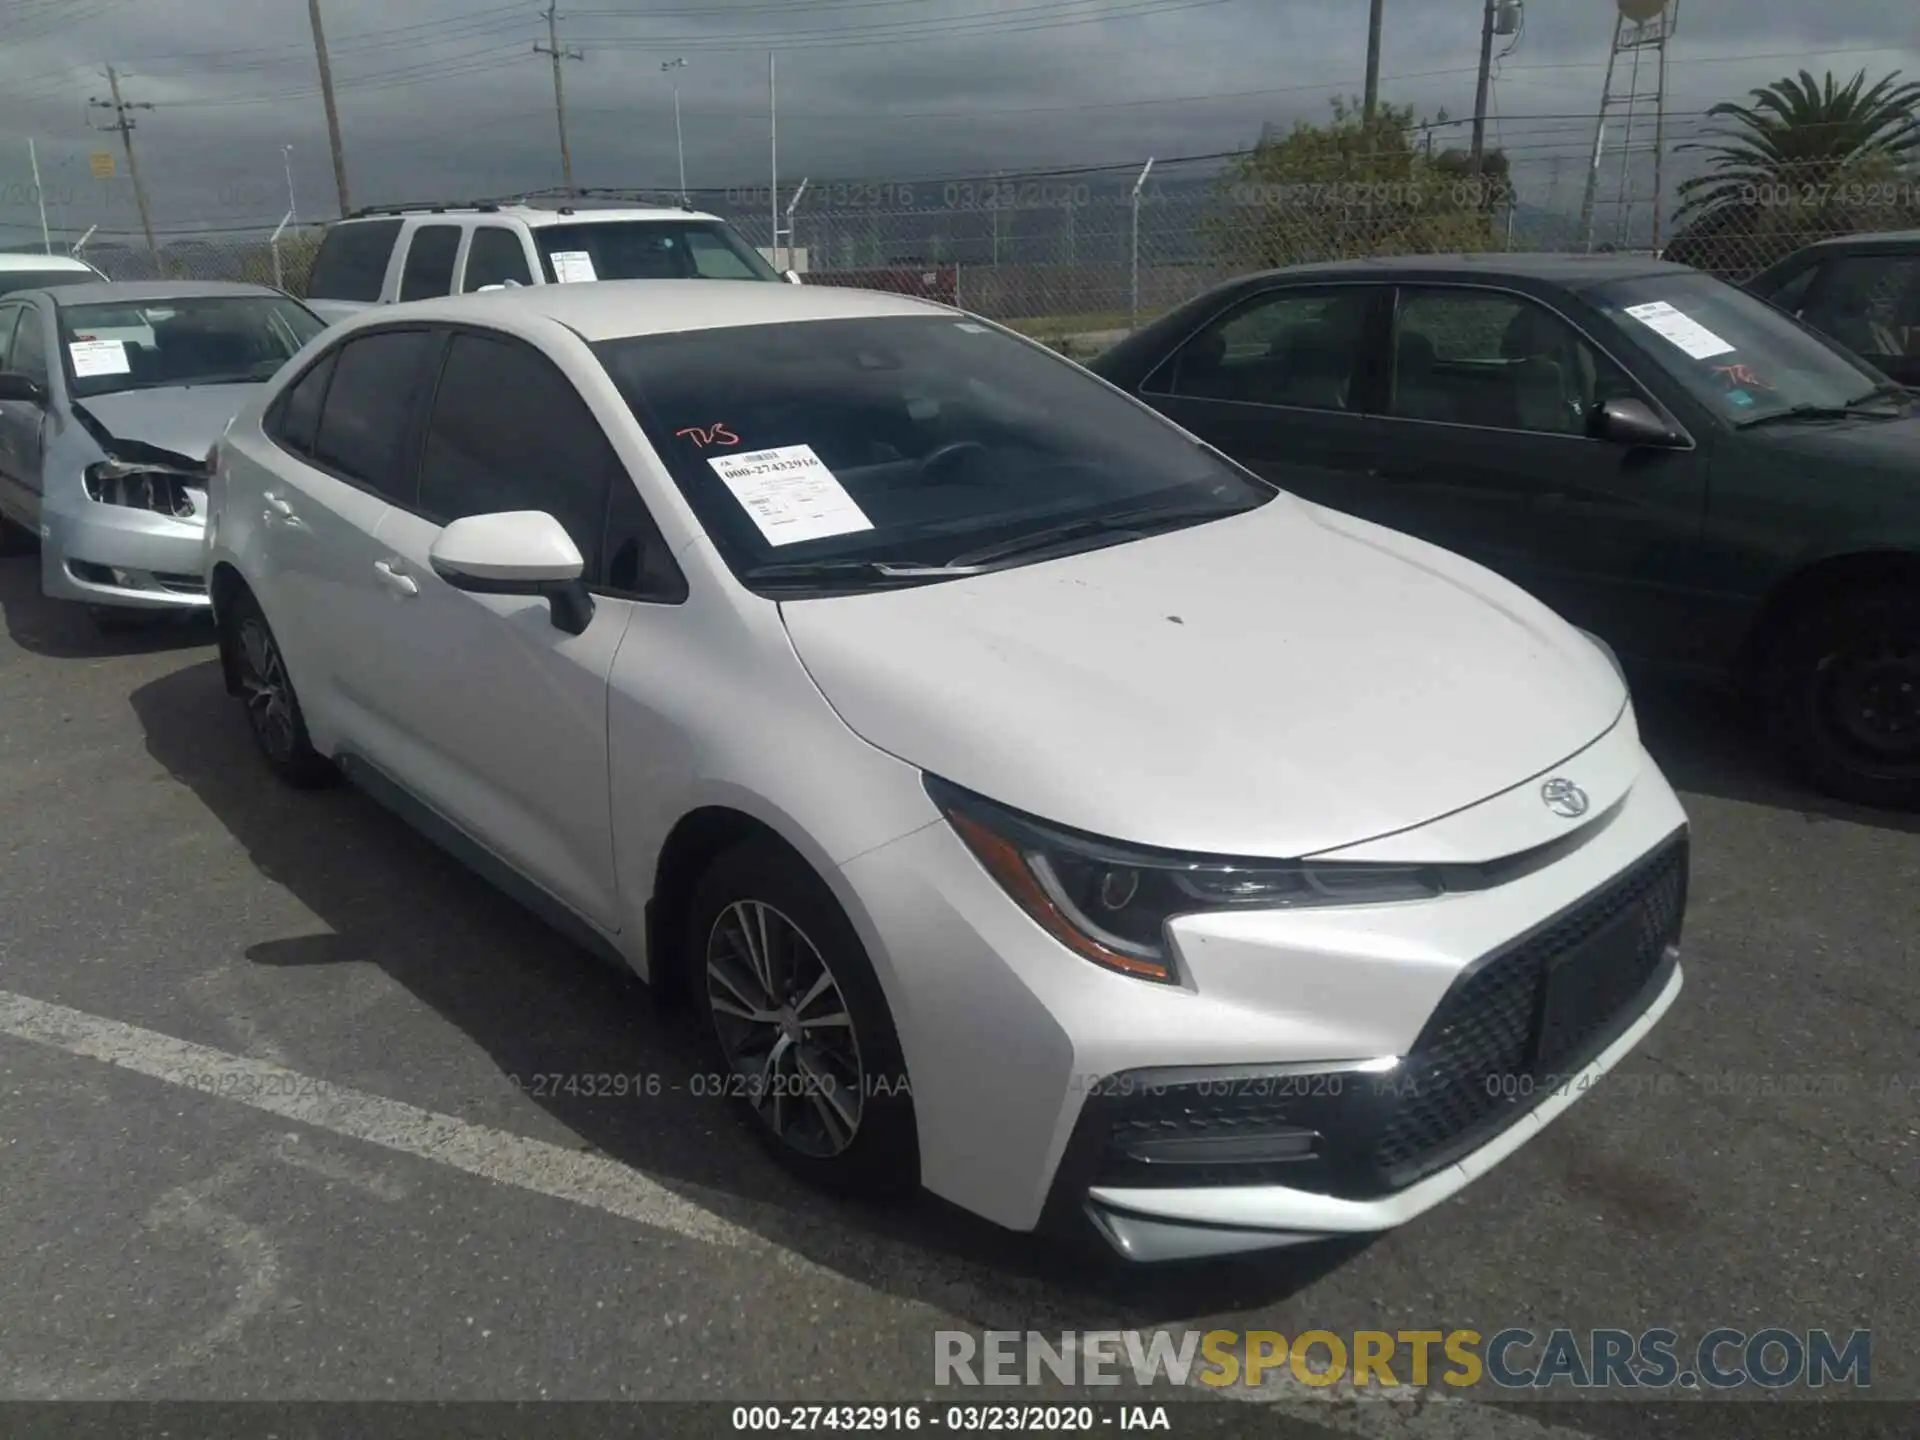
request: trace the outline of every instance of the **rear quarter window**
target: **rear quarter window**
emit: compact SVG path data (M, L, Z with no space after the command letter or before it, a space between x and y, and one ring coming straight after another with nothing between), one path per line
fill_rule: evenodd
M314 261L307 289L308 298L362 302L379 301L388 263L403 222L397 219L360 221L336 225L327 234Z

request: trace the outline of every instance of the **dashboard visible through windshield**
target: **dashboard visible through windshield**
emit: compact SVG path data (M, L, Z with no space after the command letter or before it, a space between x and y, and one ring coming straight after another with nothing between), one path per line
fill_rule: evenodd
M594 347L724 558L749 586L849 589L932 580L1237 513L1267 502L1276 492L1135 402L1046 350L960 316L898 316L724 328L601 342Z
M81 398L128 390L181 386L261 382L271 378L285 362L325 328L323 322L296 301L272 295L233 295L62 306L60 310L61 340L74 397Z
M1770 305L1724 282L1696 273L1622 280L1594 287L1583 293L1697 399L1736 427L1786 415L1846 413L1850 407L1897 401L1884 395L1885 380Z

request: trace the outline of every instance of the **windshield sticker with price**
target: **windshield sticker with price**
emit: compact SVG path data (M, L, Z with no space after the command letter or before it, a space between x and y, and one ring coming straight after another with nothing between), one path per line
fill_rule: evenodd
M750 516L770 546L781 546L873 529L871 521L809 446L802 444L712 458L707 462Z

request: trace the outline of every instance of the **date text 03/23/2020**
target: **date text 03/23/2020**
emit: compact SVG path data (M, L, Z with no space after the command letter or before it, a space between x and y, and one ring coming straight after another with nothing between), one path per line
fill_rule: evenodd
M999 1404L927 1405L910 1403L886 1405L743 1405L732 1408L733 1431L780 1434L846 1431L888 1434L925 1430L957 1434L1015 1433L1088 1435L1114 1431L1173 1431L1167 1406L1131 1404Z

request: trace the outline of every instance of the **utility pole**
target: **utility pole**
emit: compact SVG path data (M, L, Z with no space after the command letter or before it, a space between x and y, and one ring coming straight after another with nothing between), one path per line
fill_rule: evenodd
M1363 121L1370 125L1377 110L1382 37L1384 0L1371 0L1365 82Z
M533 46L534 53L551 56L557 122L563 174L563 187L570 195L573 190L573 175L566 123L561 60L584 60L583 51L561 47L557 27L557 3L550 3L542 17L547 21L549 32L549 44L544 46L536 41Z
M114 123L103 128L121 134L130 179L145 239L158 275L161 271L160 258L152 227L149 208L131 137L135 122L127 115L130 110L156 108L149 102L133 104L123 101L117 71L113 66L108 66L107 71L112 97L110 101L94 98L89 101L90 107L110 109L116 114Z
M680 95L677 74L672 85L673 96L676 150L678 160L680 199L681 204L684 208L688 203L683 135L681 125ZM688 61L683 57L677 57L671 61L663 62L661 66L662 71L670 74L687 67Z
M1484 154L1485 136L1497 11L1497 0L1485 0L1471 145L1471 171L1476 177L1481 173Z
M307 0L315 45L319 76L328 130L340 212L343 217L351 212L342 141L329 58L322 22L319 0Z

